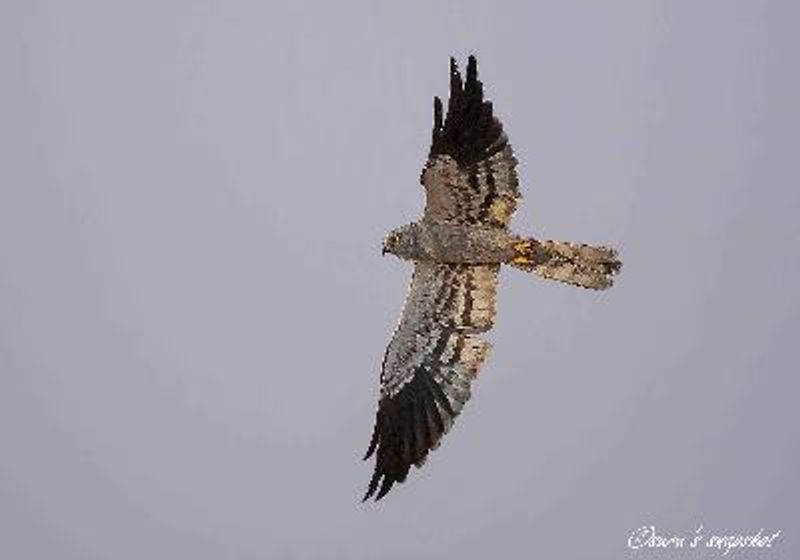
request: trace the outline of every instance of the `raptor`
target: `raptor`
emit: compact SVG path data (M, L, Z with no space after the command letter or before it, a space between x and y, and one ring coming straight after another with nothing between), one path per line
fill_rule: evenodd
M621 266L615 251L606 247L538 239L514 234L508 225L521 197L514 153L500 122L494 115L492 103L484 99L483 86L478 77L476 58L470 55L464 81L454 59L450 59L450 93L446 116L440 98L434 98L434 121L429 156L419 179L426 193L426 206L421 219L392 231L384 239L383 251L414 263L413 275L403 312L385 353L380 378L380 394L374 429L365 460L376 455L375 466L364 500L382 498L396 483L405 481L412 465L420 467L450 429L471 394L471 385L492 346L480 336L493 327L499 269L505 264L540 277L594 290L608 289Z

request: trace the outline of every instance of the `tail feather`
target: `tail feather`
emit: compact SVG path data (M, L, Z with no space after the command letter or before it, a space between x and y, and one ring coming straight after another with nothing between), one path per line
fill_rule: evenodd
M530 239L515 245L516 256L511 260L511 264L523 270L532 272L543 278L558 281L588 289L603 290L612 286L614 275L620 271L621 264L614 249L551 240L539 241Z

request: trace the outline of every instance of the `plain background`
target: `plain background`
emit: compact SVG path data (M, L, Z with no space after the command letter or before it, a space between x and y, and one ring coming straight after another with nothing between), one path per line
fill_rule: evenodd
M707 534L783 530L773 550L747 552L749 558L797 558L800 466L797 353L800 271L797 32L800 9L792 1L399 3L4 1L0 15L0 557L7 559L518 558L662 558L665 553L626 550L628 534L647 523L666 534L688 534L702 523ZM410 275L409 265L378 253L386 230L417 218L424 202L417 178L429 146L433 95L446 95L450 54L464 63L469 52L478 54L480 74L516 149L525 197L514 223L519 231L546 237L618 246L626 264L616 287L602 295L542 281L510 269L503 273L492 355L458 424L425 466L378 504L359 504L373 465L359 462L371 434L381 355L397 319ZM714 558L719 554L683 551L671 557Z

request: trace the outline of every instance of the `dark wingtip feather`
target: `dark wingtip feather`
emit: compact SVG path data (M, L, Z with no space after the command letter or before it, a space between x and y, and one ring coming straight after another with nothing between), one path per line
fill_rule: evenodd
M502 124L494 117L492 104L484 99L483 84L478 78L477 58L473 55L469 55L466 71L466 80L463 80L454 57L450 57L450 93L446 115L442 122L438 118L440 101L434 101L434 131L429 158L443 154L451 156L465 169L501 150L508 143L504 140Z
M376 502L383 498L391 489L396 481L388 477L385 477L378 493L375 497Z
M452 104L453 99L459 97L463 88L463 82L455 59L451 57L450 62L450 103Z
M368 488L363 498L362 499L362 503L366 501L374 494L377 489L380 478L380 474L377 470L373 475L368 486Z
M378 432L377 419L376 424L374 428L370 443L366 452L362 460L367 460L372 456L376 449L378 442Z
M394 397L382 399L377 414L375 427L367 456L376 455L375 469L363 499L365 501L374 496L376 501L386 495L396 483L405 481L411 466L422 464L430 450L436 445L446 430L442 415L456 416L443 391L437 384L428 370L421 366L415 373L413 378Z
M467 72L467 83L474 82L477 80L477 63L476 59L474 55L470 55L468 59Z

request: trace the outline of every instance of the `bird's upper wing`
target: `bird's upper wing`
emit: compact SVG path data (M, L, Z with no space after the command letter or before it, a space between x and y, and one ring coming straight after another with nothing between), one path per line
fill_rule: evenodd
M471 55L468 62L466 80L463 81L454 59L450 60L450 95L446 116L443 121L442 102L437 96L434 100L434 122L430 154L421 175L421 181L426 190L425 218L429 220L453 222L505 228L514 212L519 198L518 179L515 168L517 163L510 144L501 124L493 114L492 103L484 100L482 83L477 79L477 62Z
M395 482L404 482L411 465L421 466L430 450L437 446L470 396L470 385L491 346L477 335L492 327L494 319L498 265L468 266L418 262L415 267L409 291L400 321L385 354L381 376L380 398L373 435L365 459L376 453L375 469L364 500L376 494L377 500L389 491Z

